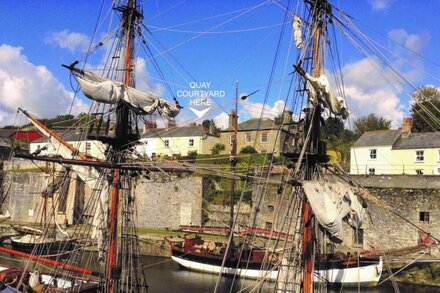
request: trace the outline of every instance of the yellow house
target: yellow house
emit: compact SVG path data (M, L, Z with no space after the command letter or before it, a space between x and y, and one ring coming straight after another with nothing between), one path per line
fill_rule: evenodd
M402 135L395 143L392 148L392 158L391 163L396 171L394 174L405 174L428 175L440 175L440 133L434 132L430 132L426 133L411 133Z
M387 174L427 175L440 175L440 133L435 132L419 133L411 133L411 118L404 118L401 129L395 130L389 130L367 131L357 140L351 149L350 162L350 174L357 174L376 175Z
M202 142L208 136L203 126L190 126L188 127L174 127L158 129L148 129L141 135L140 144L136 147L137 153L143 156L153 157L158 156L170 156L177 155L186 156L191 152L197 152L197 154L203 153Z

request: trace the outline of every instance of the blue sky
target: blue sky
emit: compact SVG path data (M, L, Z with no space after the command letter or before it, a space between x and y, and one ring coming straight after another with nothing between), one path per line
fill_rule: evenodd
M173 91L189 88L189 82L193 80L211 82L211 89L225 90L226 97L216 99L216 105L204 118L215 118L217 123L224 124L226 117L225 112L230 110L235 93L235 80L239 81L240 93L248 93L258 89L263 89L240 105L241 120L253 117L259 117L281 29L285 25L285 32L274 76L275 83L270 91L264 116L273 117L283 109L288 80L282 81L295 63L296 51L293 45L288 55L291 32L290 17L288 24L283 24L285 1L256 1L158 0L144 2L144 24L151 30L146 35L157 61ZM68 72L61 67L84 55L96 23L102 1L32 1L15 1L11 8L0 10L0 125L15 123L15 111L20 105L42 118L65 113L69 110L73 93ZM353 22L367 35L380 44L394 66L404 73L405 77L415 86L426 84L439 85L438 77L440 71L438 57L440 45L437 20L440 9L440 2L435 0L418 1L402 0L337 0L330 2L354 18ZM372 67L371 63L337 32L343 74L347 75L345 80L347 100L354 118L374 112L393 121L393 126L399 126L402 116L408 115L409 101L406 92L411 91L410 87L390 87L384 80L383 76ZM138 76L140 86L170 97L157 73L148 61L144 63L141 58ZM102 15L103 23L96 34L96 40L101 39L108 29L110 4L105 2ZM195 120L196 116L188 108L188 99L179 99L185 109L177 121L184 124ZM88 101L79 94L75 102L75 111L86 111ZM100 52L87 61L92 66L100 66ZM291 1L290 9L295 10L298 1ZM414 51L417 55L402 47L397 42ZM159 43L170 50L164 53Z

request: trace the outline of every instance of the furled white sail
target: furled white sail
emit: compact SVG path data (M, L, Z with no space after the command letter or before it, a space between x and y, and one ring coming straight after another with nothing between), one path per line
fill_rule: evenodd
M169 102L149 92L139 90L129 86L127 86L120 82L107 79L96 75L90 72L84 71L83 74L74 74L85 96L95 101L110 104L114 104L123 101L134 111L140 114L150 114L157 110L161 114L171 117L175 117L180 111L178 106L174 103Z
M336 242L342 242L342 236L343 232L342 221L345 220L354 228L360 228L365 211L361 204L350 188L339 182L331 182L305 181L303 184L303 188L312 209L319 223L329 234L331 239L332 239Z
M302 33L301 27L302 25L302 21L300 17L296 15L294 15L292 22L292 24L294 32L294 38L295 44L297 48L302 48L303 44Z
M308 82L308 87L310 94L310 98L313 100L320 97L324 104L333 114L341 116L345 119L349 116L349 112L346 105L345 100L341 97L336 96L326 76L322 75L317 78L312 76L306 72L304 72L304 76Z

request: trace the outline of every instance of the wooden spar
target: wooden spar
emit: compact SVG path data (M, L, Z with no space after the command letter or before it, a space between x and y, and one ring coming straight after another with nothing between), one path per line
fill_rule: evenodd
M50 259L39 256L18 251L4 247L0 246L0 252L2 252L17 256L26 258L43 263L51 265L60 267L67 270L87 275L99 276L102 275L98 272L79 267L69 264Z
M119 199L121 185L120 180L120 170L115 168L113 176L113 183L111 196L110 217L110 235L109 252L107 258L107 292L109 293L113 292L114 285L113 283L115 275L112 274L116 272L117 262L118 242L117 231L118 221ZM132 61L133 35L133 26L136 10L136 0L128 0L126 9L124 10L122 18L125 26L125 56L124 63L125 67L124 82L126 86L132 85L131 74L133 66ZM126 144L126 140L128 137L128 130L129 110L126 105L120 104L117 109L117 124L116 133L117 137L121 139L123 143L118 146L114 146L119 152ZM120 161L122 157L117 155L114 159Z
M313 212L305 194L303 200L302 218L304 226L302 244L303 269L302 284L302 293L311 293L313 289L313 257L314 253L313 232L312 214ZM314 19L316 26L314 41L313 56L314 76L318 78L321 73L320 45L321 37L321 31L319 21L320 12L319 11L314 15ZM313 123L312 133L311 134L313 139L310 143L310 152L313 153L318 152L319 144L315 145L316 142L314 133L318 132L319 136L319 121L315 118L320 116L320 107L317 101L313 101L315 108L314 112L319 111L318 113L314 113L311 123ZM313 170L306 170L306 173L312 174ZM313 169L315 166L307 167L308 168Z
M52 137L54 138L67 148L73 153L71 154L75 154L81 159L86 161L89 160L86 155L78 150L59 136L56 132L48 128L35 117L24 110L20 108L18 110L20 111L30 119L33 124L37 126L37 128L41 128L45 131Z

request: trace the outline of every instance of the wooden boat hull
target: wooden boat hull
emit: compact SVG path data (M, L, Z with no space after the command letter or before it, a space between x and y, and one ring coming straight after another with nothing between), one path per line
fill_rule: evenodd
M317 282L324 281L329 283L334 286L353 287L376 287L381 276L383 265L382 257L377 257L375 258L359 259L359 262L355 261L352 265L348 265L341 261L338 265L335 265L328 264L329 268L327 269L319 269L315 271L314 281Z
M36 251L41 252L44 254L61 251L68 251L73 249L75 241L70 239L71 240L60 240L42 243L29 242L17 241L13 236L11 239L11 245L13 249L31 253L31 252Z
M192 260L190 255L183 256L173 255L171 258L182 267L189 270L213 274L221 274L229 276L235 276L243 278L256 279L264 278L270 281L275 281L277 277L278 271L276 270L260 270L261 264L262 263L258 264L258 267L251 268L232 266L225 265L222 269L220 258L220 263L211 259L206 258L205 262L201 261L202 257L197 257L199 261Z
M40 284L33 287L34 292L43 292L43 287L47 287L44 292L57 293L65 292L84 293L91 293L98 292L99 286L99 282L97 281L89 280L81 278L70 279L46 274L43 273L39 275ZM13 286L5 283L15 278L18 279L24 271L24 269L6 266L0 266L0 292L8 293L11 292L22 292Z

